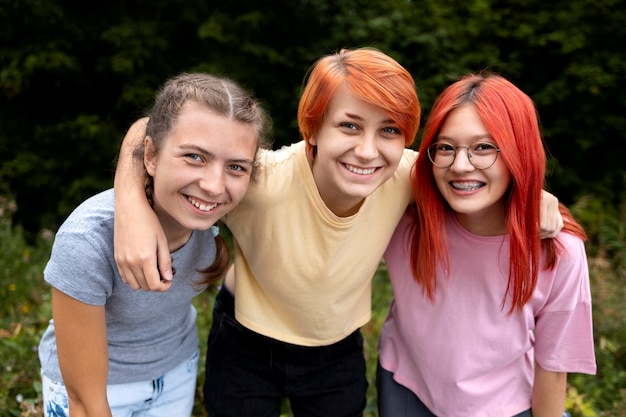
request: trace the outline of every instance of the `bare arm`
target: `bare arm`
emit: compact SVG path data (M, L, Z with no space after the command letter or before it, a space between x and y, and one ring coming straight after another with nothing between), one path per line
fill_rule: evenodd
M87 305L53 288L52 293L52 301L53 315L60 368L68 394L70 415L74 417L95 416L111 416L111 412L107 402L106 391L108 372L108 348L104 307Z
M555 196L544 190L542 190L542 195L540 213L540 234L542 239L547 238L554 238L560 232L564 225L562 216L559 210L559 201Z
M532 413L533 417L563 417L566 393L567 377L567 373L561 372L553 372L545 370L535 363L535 374L532 397Z
M171 269L171 260L166 238L157 217L146 199L144 187L144 175L142 165L133 160L133 152L145 137L147 118L139 120L132 125L125 137L121 148L114 182L115 198L114 253L119 272L124 282L134 289L142 288L143 290L166 291L171 285L172 274Z

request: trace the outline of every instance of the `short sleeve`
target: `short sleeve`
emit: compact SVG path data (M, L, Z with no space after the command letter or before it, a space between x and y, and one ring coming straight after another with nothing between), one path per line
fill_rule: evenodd
M58 232L55 238L50 258L44 270L44 280L60 291L82 302L92 305L105 305L108 296L112 294L114 272L109 261L113 257L112 244L107 242L103 239L90 239L88 234L70 232L68 233Z
M556 267L551 271L542 273L537 290L548 292L546 301L536 317L535 338L535 359L544 369L555 372L574 372L595 374L596 370L593 335L592 308L588 267L584 244L580 239L562 232L559 238L562 248Z

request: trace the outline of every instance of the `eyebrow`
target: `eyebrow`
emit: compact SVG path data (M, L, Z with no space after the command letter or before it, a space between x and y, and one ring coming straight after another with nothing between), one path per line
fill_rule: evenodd
M360 116L349 112L345 112L344 115L349 118L355 119L356 120L361 121L365 120L364 118ZM386 124L398 124L393 119L389 118L388 119L382 120L381 123Z
M201 154L215 158L215 154L197 145L193 144L180 144L179 148L186 151L190 150L195 152ZM231 158L226 160L226 162L231 163L242 164L253 165L253 160L245 158Z
M473 136L469 139L471 139L474 141L479 141L485 139L490 139L495 141L495 140L491 134L487 133L485 134L477 135ZM437 135L437 139L444 139L450 141L454 141L454 138L446 135Z

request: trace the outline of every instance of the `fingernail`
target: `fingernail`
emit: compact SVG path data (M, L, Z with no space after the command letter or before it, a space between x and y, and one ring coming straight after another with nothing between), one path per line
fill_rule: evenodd
M164 273L164 279L168 281L171 281L173 278L173 274L172 270L166 270Z
M168 270L160 274L160 281L163 282L167 282L171 281L173 277L172 272L173 271Z

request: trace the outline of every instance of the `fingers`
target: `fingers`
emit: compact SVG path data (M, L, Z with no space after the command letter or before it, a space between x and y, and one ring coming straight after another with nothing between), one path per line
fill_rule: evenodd
M122 281L128 285L131 289L136 290L141 289L145 291L152 291L163 292L168 290L171 286L171 279L167 281L162 281L161 276L157 267L156 255L152 255L132 257L121 255L116 255L116 262ZM170 264L169 253L167 263Z
M563 227L563 218L560 212L558 199L553 195L544 190L542 192L542 196L540 212L540 237L543 239L556 237Z
M167 240L164 234L160 234L157 238L157 255L158 261L157 261L159 276L159 281L163 283L163 284L170 283L173 278L173 273L171 263L171 259L168 245ZM150 284L158 285L156 282L152 282L154 278L152 276Z
M133 290L137 290L141 288L133 273L128 269L116 262L118 271L123 282L129 286Z

